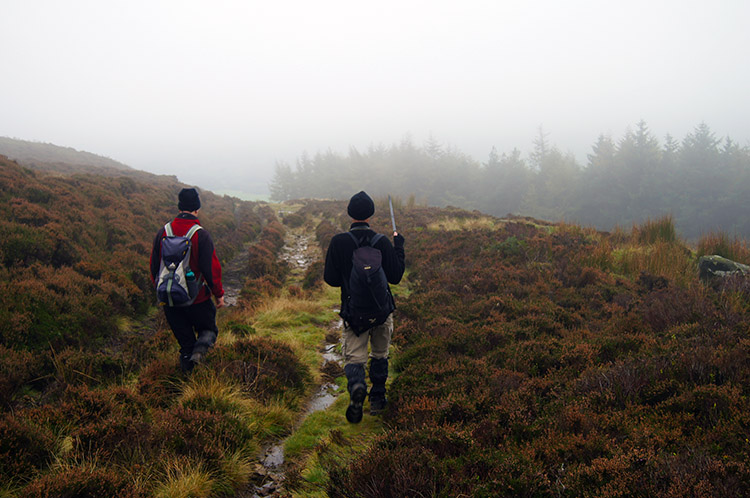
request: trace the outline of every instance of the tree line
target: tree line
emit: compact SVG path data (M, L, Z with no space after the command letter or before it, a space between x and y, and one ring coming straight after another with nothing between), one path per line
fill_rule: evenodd
M584 166L570 153L564 153L540 130L530 153L524 156L518 148L503 154L493 148L485 162L479 162L455 148L447 148L431 139L421 147L406 139L389 147L373 146L363 153L352 147L345 155L330 150L313 155L303 154L294 165L277 163L270 187L272 199L279 201L306 198L346 198L354 191L363 189L376 196L393 195L415 202L437 206L454 206L478 210L498 216L510 213L556 221L565 220L610 230L617 226L626 227L666 215L672 215L681 236L694 241L703 234L720 231L744 237L750 237L750 202L745 194L750 190L750 149L728 138L717 138L708 125L702 122L680 141L668 135L661 141L652 134L645 122L641 121L618 140L602 133L594 143Z

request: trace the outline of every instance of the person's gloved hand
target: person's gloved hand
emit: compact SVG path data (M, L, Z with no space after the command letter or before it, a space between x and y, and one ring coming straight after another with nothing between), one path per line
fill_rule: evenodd
M395 233L394 236L394 247L403 248L404 246L405 240L403 236L399 233Z

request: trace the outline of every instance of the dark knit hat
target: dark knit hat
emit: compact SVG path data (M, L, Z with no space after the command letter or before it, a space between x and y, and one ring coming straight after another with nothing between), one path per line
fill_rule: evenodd
M352 219L361 221L369 218L374 214L375 208L373 201L363 190L351 197L347 210L348 214Z
M178 196L178 209L181 211L190 211L188 212L197 211L201 206L201 204L198 192L195 188L183 188L180 192Z

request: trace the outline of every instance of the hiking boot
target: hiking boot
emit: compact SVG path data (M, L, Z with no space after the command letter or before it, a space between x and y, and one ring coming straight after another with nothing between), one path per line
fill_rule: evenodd
M179 359L180 365L182 372L186 376L190 374L193 369L195 364L188 355L184 355L180 354Z
M350 403L346 411L346 418L349 423L358 423L362 420L363 414L363 404L367 394L367 387L363 384L357 384L352 387L350 397Z
M370 399L370 415L378 415L382 413L385 409L387 405L387 400L385 396L379 396L373 397L371 394Z
M194 345L190 359L195 364L199 364L216 341L217 336L215 332L208 330L200 332L198 339Z

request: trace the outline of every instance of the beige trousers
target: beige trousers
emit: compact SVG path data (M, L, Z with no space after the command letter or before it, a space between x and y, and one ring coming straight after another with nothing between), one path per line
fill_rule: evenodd
M393 331L393 316L391 314L384 323L369 330L357 336L349 327L345 328L343 334L343 345L344 365L353 364L366 364L368 356L368 341L370 346L370 358L379 359L387 358Z

